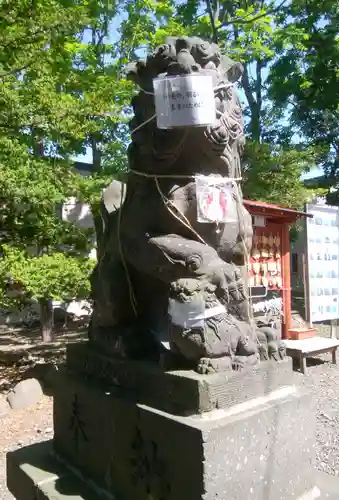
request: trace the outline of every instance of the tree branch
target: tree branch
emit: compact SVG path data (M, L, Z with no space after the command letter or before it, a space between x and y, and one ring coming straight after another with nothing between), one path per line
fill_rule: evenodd
M32 59L31 61L20 67L13 69L10 70L6 72L0 73L0 79L2 79L14 74L18 73L26 69L36 62L36 59Z
M208 13L210 18L212 30L212 35L213 41L214 43L218 43L218 28L216 27L216 23L215 12L213 12L213 9L211 0L206 0L206 4Z
M286 0L282 0L282 2L276 7L270 10L269 10L262 14L257 15L257 16L250 19L246 19L247 15L245 18L234 18L229 21L225 22L221 24L221 27L225 27L234 24L249 24L258 20L268 15L270 15L275 13L288 1Z
M43 41L46 36L44 33L39 35L37 33L36 37L28 38L23 37L6 42L5 43L0 40L0 46L2 50L14 50L19 48L21 49L25 46L29 45L33 45L39 42Z
M250 84L248 71L247 64L243 64L243 68L244 68L243 72L242 81L242 85L244 89L247 100L249 104L251 110L253 109L256 104L256 103L250 88Z

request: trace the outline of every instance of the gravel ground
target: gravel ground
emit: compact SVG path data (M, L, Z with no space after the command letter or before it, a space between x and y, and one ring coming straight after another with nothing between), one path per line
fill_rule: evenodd
M308 368L308 374L302 378L303 384L312 391L316 399L317 407L316 413L317 421L316 451L317 467L320 471L337 476L339 477L339 365L333 365L330 361L330 355L322 355L320 359L328 361L317 365L310 364Z
M339 365L331 365L329 356L321 356L327 362L318 364L310 363L307 376L301 378L302 383L313 392L317 403L317 445L316 450L317 466L320 471L339 477ZM11 450L34 443L50 439L53 435L52 424L52 398L45 397L38 405L28 409L12 411L1 420L0 443L0 500L13 500L13 496L8 491L6 487L6 453Z

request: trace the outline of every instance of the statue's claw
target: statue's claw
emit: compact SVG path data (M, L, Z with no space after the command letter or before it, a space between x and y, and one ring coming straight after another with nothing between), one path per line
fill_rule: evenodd
M269 360L269 355L267 347L267 344L260 344L259 349L260 360L262 361L266 361Z

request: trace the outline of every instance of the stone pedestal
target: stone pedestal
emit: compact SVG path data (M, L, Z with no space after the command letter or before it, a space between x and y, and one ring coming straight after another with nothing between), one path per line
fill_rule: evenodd
M317 498L312 460L315 435L315 418L311 399L298 385L289 360L279 363L267 362L245 373L204 376L181 372L163 373L159 370L142 364L118 362L93 353L83 345L70 348L68 355L68 366L60 376L54 399L54 452L61 462L94 484L104 496L114 496L119 500L289 500Z

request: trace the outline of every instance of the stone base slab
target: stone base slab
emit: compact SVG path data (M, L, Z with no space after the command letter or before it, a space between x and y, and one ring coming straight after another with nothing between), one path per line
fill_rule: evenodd
M217 409L201 415L189 416L174 416L105 390L101 387L70 374L64 373L57 387L54 402L54 446L57 453L101 488L123 500L227 500L295 500L314 488L313 458L314 453L315 421L312 401L307 393L295 386L288 386L226 409Z
M53 455L53 449L52 440L20 449L7 455L7 486L17 500L26 500L30 498L37 500L119 500L100 490L61 463ZM315 479L317 486L296 500L338 500L339 484L339 478L316 472ZM124 500L134 500L130 498Z
M241 372L230 372L205 375L200 375L193 371L164 371L155 364L118 359L96 352L86 341L78 344L70 344L67 349L67 365L70 370L80 374L90 380L95 380L108 390L113 389L123 395L127 394L137 402L177 415L193 415L216 409L226 409L250 399L266 395L284 385L293 384L300 375L293 372L291 358L279 362L267 361Z

